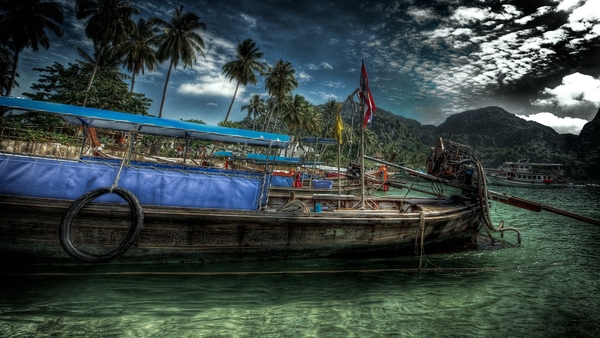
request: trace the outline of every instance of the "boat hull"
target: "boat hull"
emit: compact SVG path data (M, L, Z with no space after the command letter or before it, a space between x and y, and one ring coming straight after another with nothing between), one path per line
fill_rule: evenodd
M384 208L395 206L402 209L390 210L341 210L317 213L313 212L250 211L147 206L143 206L143 229L131 248L110 263L170 263L175 262L198 263L247 260L282 259L337 256L376 255L396 256L414 252L416 243L423 242L427 250L443 246L464 244L477 232L480 212L476 206L463 203L441 203L430 199L408 200L381 199L370 202L372 206ZM44 264L77 262L62 248L59 238L59 224L72 201L0 195L0 254L3 264ZM127 204L93 203L86 205L77 216L71 232L74 244L89 253L107 252L118 246L131 226L131 212ZM274 204L286 202L274 200Z
M563 188L567 187L567 184L561 183L554 183L532 182L527 182L523 181L500 178L491 175L487 175L486 178L489 185L508 186L517 187L540 188L544 189Z

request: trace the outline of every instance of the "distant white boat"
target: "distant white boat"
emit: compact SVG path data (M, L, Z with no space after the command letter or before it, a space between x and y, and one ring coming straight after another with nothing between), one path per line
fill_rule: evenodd
M522 159L515 162L505 162L497 169L487 171L487 180L490 185L495 185L525 187L542 188L559 188L568 187L564 177L564 172L562 168L562 164L548 163L532 163L526 159Z

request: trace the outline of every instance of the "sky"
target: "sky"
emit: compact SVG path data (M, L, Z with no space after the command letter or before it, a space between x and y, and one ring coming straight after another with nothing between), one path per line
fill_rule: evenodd
M389 1L357 0L205 0L148 0L132 2L142 13L132 19L155 17L169 20L174 9L184 6L184 10L197 14L208 29L197 31L205 41L204 57L198 54L198 62L190 68L177 67L170 79L162 118L172 119L199 119L211 125L224 120L237 83L222 75L222 65L236 59L236 44L248 38L252 39L264 54L263 60L271 65L280 59L292 63L300 87L293 91L317 106L331 100L344 101L358 86L362 60L367 68L371 92L377 107L424 124L440 125L450 115L487 106L498 106L522 118L550 126L560 133L579 134L583 125L594 118L600 106L600 0L405 0ZM65 6L64 37L58 38L51 35L51 48L35 53L26 51L22 54L18 71L20 87L13 91L13 95L31 91L30 85L38 80L40 73L31 70L58 62L64 65L77 60L76 45L92 54L92 42L85 37L85 20L76 20L72 0L53 0ZM158 116L168 65L167 61L155 71L136 78L135 91L142 93L154 101L148 113ZM254 93L267 97L264 81L261 77L257 85L240 86L229 118L238 122L248 114L240 109Z

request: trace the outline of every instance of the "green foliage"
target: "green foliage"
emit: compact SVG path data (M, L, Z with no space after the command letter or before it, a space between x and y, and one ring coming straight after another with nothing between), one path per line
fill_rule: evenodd
M90 70L80 64L69 63L67 68L56 62L50 67L33 69L42 73L38 81L30 87L36 93L24 93L23 95L35 100L48 101L76 105L80 105L86 96L85 89ZM96 80L89 92L87 106L96 108L142 115L148 115L148 110L152 101L143 94L129 92L127 84L112 72L100 70L96 75Z
M11 114L0 118L0 135L9 138L15 138L23 141L32 142L53 142L65 145L71 145L75 143L77 138L73 127L65 127L63 121L58 117L43 113L34 112L15 115Z
M242 124L241 122L227 121L222 121L218 123L218 126L224 127L235 128L241 128Z
M181 121L194 123L201 124L207 124L204 121L196 119L191 119L185 120L181 119L183 120Z

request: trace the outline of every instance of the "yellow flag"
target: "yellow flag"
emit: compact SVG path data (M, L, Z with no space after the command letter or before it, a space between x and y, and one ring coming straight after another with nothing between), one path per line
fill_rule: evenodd
M336 119L335 134L334 132L335 138L339 144L342 144L343 136L342 138L343 123L340 114L338 114L336 115Z

